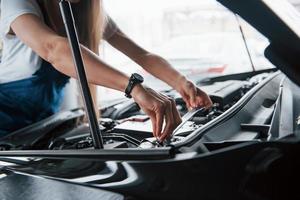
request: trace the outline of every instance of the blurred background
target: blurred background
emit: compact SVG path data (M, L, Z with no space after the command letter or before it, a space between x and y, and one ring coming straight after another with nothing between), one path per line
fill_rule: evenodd
M252 71L252 66L248 56L239 26L243 29L253 62L256 69L263 69L273 67L263 56L264 49L268 44L268 40L261 35L244 21L236 16L214 0L114 0L103 0L106 13L116 22L120 29L138 44L151 52L161 55L165 58L177 69L193 80L199 80L211 76ZM170 87L148 74L128 58L113 48L103 40L100 47L101 56L106 62L129 75L134 72L142 74L146 79L145 83L149 86L157 90L168 90ZM63 105L63 109L70 109L76 107L80 104L80 97L76 81L72 80L67 89L65 101ZM98 104L102 105L115 99L124 98L124 94L107 88L98 87ZM299 11L300 9L300 0L289 0ZM1 43L0 45L0 59L1 57Z
M263 56L264 49L268 45L268 41L254 29L241 19L237 19L235 15L214 0L126 0L104 0L104 6L107 14L111 16L121 29L124 32L131 38L143 47L166 58L177 69L192 79L204 78L208 76L252 71L252 67L247 54L239 27L239 22L244 31L254 65L256 69L261 69L273 67ZM125 56L112 48L109 44L103 42L101 48L103 59L125 73L130 74L134 72L142 73L146 80L146 84L158 90L165 90L169 87L147 73ZM123 94L106 88L98 88L99 101L109 101L123 96ZM300 9L300 0L291 0L294 6Z

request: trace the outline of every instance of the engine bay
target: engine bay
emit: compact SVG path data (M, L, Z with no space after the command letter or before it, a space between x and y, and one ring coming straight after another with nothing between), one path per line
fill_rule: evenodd
M236 80L225 78L225 80L214 80L204 81L198 85L209 95L213 102L213 107L208 110L202 109L188 110L183 100L175 90L163 92L168 96L175 99L177 108L182 117L182 123L173 133L172 137L163 143L158 143L152 134L152 124L149 117L142 111L136 103L131 100L126 99L101 108L102 118L98 121L103 137L105 149L128 148L139 148L148 149L169 146L175 143L179 143L194 132L199 130L207 124L214 121L226 113L233 106L238 103L241 98L274 72L267 72L249 76L245 75ZM93 141L90 135L89 125L84 121L84 113L82 109L79 109L71 111L59 113L38 123L15 132L2 139L0 143L1 150L22 150L41 149L52 150L75 149L89 149L93 148Z

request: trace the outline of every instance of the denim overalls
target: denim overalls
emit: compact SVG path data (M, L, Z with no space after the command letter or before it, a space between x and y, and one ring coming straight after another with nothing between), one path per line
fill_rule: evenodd
M69 77L59 72L47 62L43 61L40 69L29 78L25 79L2 84L0 84L0 138L8 134L9 133L24 127L43 119L53 114L58 111L64 94L64 87L69 80Z

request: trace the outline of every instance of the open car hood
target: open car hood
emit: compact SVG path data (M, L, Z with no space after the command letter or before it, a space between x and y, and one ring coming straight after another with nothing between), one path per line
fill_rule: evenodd
M300 19L299 14L294 7L284 0L216 0L235 13L239 15L270 40L270 44L265 51L265 56L278 68L288 76L291 80L300 85L300 57L299 59L300 51Z

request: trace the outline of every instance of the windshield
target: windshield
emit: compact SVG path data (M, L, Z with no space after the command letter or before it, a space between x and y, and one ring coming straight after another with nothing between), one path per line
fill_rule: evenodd
M240 29L239 24L242 26L254 65L256 70L274 67L264 57L264 50L269 41L241 19L237 20L237 17L231 12L220 4L213 0L163 0L104 0L104 4L106 11L126 34L140 45L150 51L164 57L178 70L194 81L198 81L209 76L213 76L252 71L250 59L247 53ZM165 90L170 89L170 87L148 74L128 58L114 49L108 44L104 42L101 47L101 51L104 59L109 63L128 74L135 72L142 74L145 78L146 84L157 90ZM107 89L101 88L100 95L105 94L105 101L107 98L117 98L124 95Z

